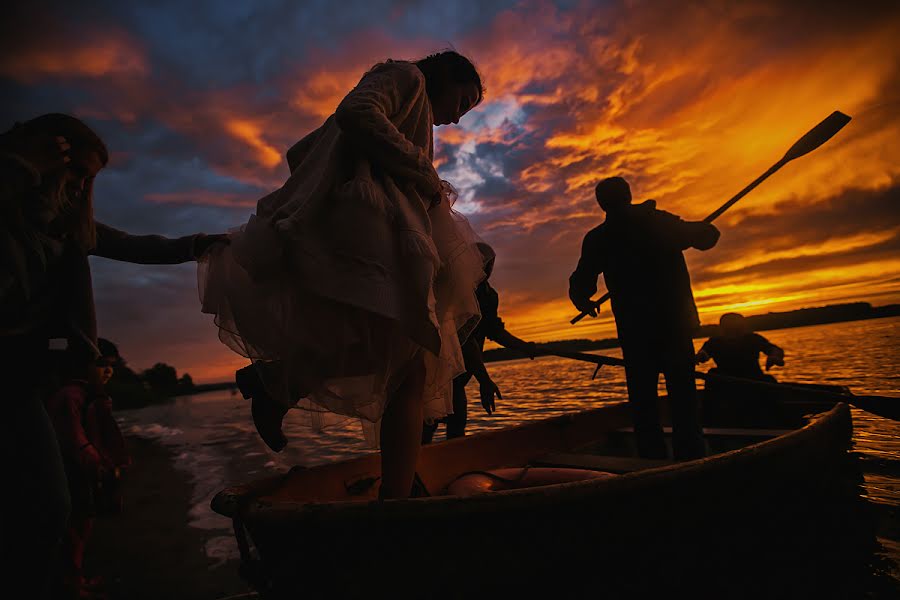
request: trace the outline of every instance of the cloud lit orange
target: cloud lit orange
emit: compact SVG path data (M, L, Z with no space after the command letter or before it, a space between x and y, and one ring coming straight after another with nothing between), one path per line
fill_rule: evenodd
M839 37L809 35L775 54L764 37L746 33L748 21L775 24L789 10L775 4L694 6L681 12L672 3L634 4L613 11L558 13L541 4L533 19L521 14L499 19L481 41L502 90L533 110L535 124L540 129L546 117L545 152L513 177L524 191L541 196L545 202L522 206L518 227L534 231L565 214L575 218L554 247L541 246L542 252L556 252L559 272L526 281L503 278L503 246L525 249L508 239L490 238L499 248L497 279L514 291L531 285L552 291L531 294L525 303L504 300L503 312L512 331L524 330L544 340L615 333L610 319L569 326L566 319L575 312L565 297L566 278L574 267L583 233L603 219L593 200L593 186L602 176L623 175L630 181L637 200L655 198L659 207L696 220L705 216L776 161L798 137L837 108L855 117L847 129L815 153L787 166L726 214L719 223L726 245L707 254L688 253L694 269L694 285L704 322L713 321L723 312L741 307L750 314L867 297L864 282L885 302L900 299L900 285L889 276L897 264L883 256L831 269L802 266L790 275L768 276L769 263L865 252L900 238L896 217L875 231L833 236L830 231L803 231L799 211L833 210L827 202L848 190L888 190L900 180L900 147L890 141L900 138L900 115L896 99L885 96L897 79L900 57L897 44L900 20L895 12L890 19L859 23L852 30L831 22ZM770 220L773 245L740 245L740 222L748 215L766 215ZM524 93L540 82L549 90L543 94ZM779 222L790 200L790 225ZM538 67L553 63L552 72ZM859 296L846 293L854 285ZM585 52L569 51L581 45Z
M249 146L255 151L257 161L265 167L270 168L274 167L282 162L282 154L275 148L263 139L263 132L260 126L247 120L239 119L232 119L225 122L225 128L229 133Z
M500 294L500 312L511 332L534 341L613 336L615 331L608 305L597 319L568 324L575 311L567 299L567 280L578 259L583 235L604 219L593 198L593 185L604 176L621 175L630 181L636 202L654 198L659 208L700 220L778 160L795 140L835 109L854 119L822 148L787 165L715 222L723 232L718 247L708 252L686 252L702 321L709 323L731 309L751 314L845 301L900 302L900 210L900 10L879 0L855 9L829 2L757 0L746 2L617 1L599 4L527 0L480 20L461 20L453 39L404 30L406 11L316 38L290 38L291 49L269 65L265 47L247 51L245 78L231 78L232 68L207 81L199 68L187 74L171 70L136 36L113 26L61 49L57 33L36 38L0 60L0 76L28 85L77 81L81 95L73 111L105 124L114 122L128 130L117 137L111 179L152 160L162 164L135 194L156 215L168 211L185 216L177 232L187 232L197 211L218 216L217 226L227 230L248 217L256 199L281 184L288 174L283 154L289 146L321 124L369 67L385 58L417 58L450 43L474 59L486 83L485 100L456 126L435 129L435 161L441 175L460 189L459 208L498 253L492 281ZM165 355L200 380L228 378L235 363L199 315L193 288L177 300L183 323L198 321L189 344L185 327L178 328L179 340L124 349L148 364ZM165 130L167 143L143 143L136 133L143 122ZM191 175L184 182L158 182L174 170Z
M96 35L89 45L73 46L58 39L55 43L32 47L23 53L0 55L0 75L28 83L51 77L70 78L74 77L133 76L143 75L148 69L146 58L136 43L124 36L118 35L114 32L104 32Z

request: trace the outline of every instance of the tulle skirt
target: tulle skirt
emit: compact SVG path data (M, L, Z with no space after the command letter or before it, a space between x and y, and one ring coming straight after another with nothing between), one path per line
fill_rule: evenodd
M370 264L358 257L336 256L332 240L342 232L322 232L323 225L310 227L308 236L280 240L289 259L283 268L262 278L253 278L247 270L248 244L256 243L245 225L232 232L232 244L216 248L199 262L198 282L203 312L214 314L220 340L233 350L255 362L264 385L276 401L300 411L301 421L318 429L350 419L359 419L368 442L376 448L384 407L418 361L424 362L426 376L422 404L426 422L452 413L452 379L465 371L460 346L481 318L474 290L485 277L484 266L494 254L473 231L464 217L452 209L446 197L428 211L431 229L430 240L424 240L436 255L409 253L407 239L384 239L393 235L390 226L377 226L378 215L345 215L350 219L368 219L366 228L353 227L354 235L379 236L371 241L387 248L393 259L382 261L375 278ZM422 329L439 332L439 344L423 342ZM436 268L423 271L421 261L433 261ZM435 273L421 288L422 272ZM326 228L347 220L328 219ZM372 303L362 302L370 286ZM410 307L399 311L379 307Z

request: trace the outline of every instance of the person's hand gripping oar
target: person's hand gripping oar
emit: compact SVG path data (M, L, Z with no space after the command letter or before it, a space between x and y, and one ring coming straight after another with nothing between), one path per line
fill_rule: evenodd
M819 147L832 137L850 121L850 117L838 111L835 111L803 136L790 148L784 156L764 173L704 219L704 222L709 223L713 221L757 186L763 181L789 162L811 152ZM596 310L611 297L608 292L592 303L592 307L571 320L570 324L575 324L587 315L596 316Z

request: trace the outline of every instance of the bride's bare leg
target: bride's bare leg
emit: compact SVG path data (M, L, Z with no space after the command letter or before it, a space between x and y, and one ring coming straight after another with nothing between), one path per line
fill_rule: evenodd
M425 374L424 364L420 356L407 378L387 404L382 420L380 433L382 474L381 497L385 499L407 498L410 494L415 474L417 458L421 442L423 414L422 394L424 390Z

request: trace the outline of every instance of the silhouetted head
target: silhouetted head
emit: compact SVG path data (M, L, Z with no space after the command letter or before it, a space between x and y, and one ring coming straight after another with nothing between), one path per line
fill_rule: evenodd
M118 350L115 344L104 338L98 338L98 348L101 354L97 359L95 366L96 371L94 375L96 377L95 382L105 385L113 375L114 369L122 364L121 358Z
M595 189L595 194L597 202L604 211L608 213L617 211L631 203L632 199L630 187L626 180L620 177L612 177L603 180L598 183Z
M94 178L107 163L109 158L107 148L98 135L79 119L66 114L53 113L43 115L17 125L9 132L11 138L27 143L31 140L52 139L59 136L64 137L70 148L67 153L70 161L56 170L42 173L43 194L49 203L48 208L66 222L64 228L75 241L86 251L94 248L96 235L94 224L92 197Z
M466 57L453 50L446 50L428 56L415 62L425 77L427 95L431 104L435 125L444 125L458 122L463 115L482 101L484 93L481 77L473 63Z
M112 375L114 368L125 365L115 344L103 338L98 338L96 347L100 354L94 358L84 343L71 344L63 351L52 351L52 358L57 375L64 381L75 380L86 381L92 383L106 383Z
M725 313L720 318L719 325L722 335L729 337L741 335L747 332L747 326L745 318L741 314L735 313Z
M123 362L117 346L112 342L104 338L98 338L98 348L101 357L109 359L115 362L115 366L120 366Z

